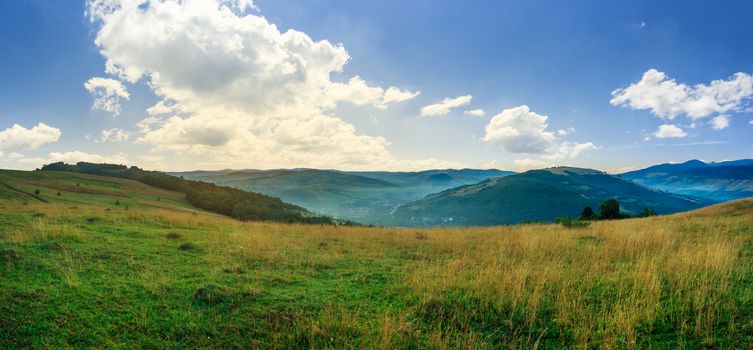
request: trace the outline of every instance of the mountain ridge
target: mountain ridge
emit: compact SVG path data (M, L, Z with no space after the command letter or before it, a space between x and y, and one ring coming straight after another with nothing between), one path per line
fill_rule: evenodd
M450 189L401 206L394 212L397 225L420 226L452 225L453 226L510 224L534 221L550 221L562 216L577 216L584 207L598 208L599 204L606 199L615 198L622 204L624 213L636 214L646 207L662 214L667 214L699 208L712 203L706 200L668 193L644 187L597 170L571 167L556 167L547 169L535 170L505 177L492 179L476 184Z

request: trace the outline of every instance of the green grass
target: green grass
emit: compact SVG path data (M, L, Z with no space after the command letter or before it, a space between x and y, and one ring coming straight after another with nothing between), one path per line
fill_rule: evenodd
M176 195L127 181L87 176L0 172L0 180L33 192L27 180L50 183L40 189L49 204L0 190L0 348L403 348L748 348L753 346L753 201L735 202L687 214L608 222L570 229L555 224L429 230L244 223L195 210ZM128 197L65 191L60 198L52 192L59 183L70 184L85 179L97 190L121 191ZM133 204L129 209L111 204L115 197ZM157 192L163 200L141 205Z

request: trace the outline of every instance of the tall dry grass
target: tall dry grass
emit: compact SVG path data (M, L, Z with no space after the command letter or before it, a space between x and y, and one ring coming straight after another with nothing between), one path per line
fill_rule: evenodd
M222 217L167 210L105 210L96 206L75 208L38 204L23 207L26 213L45 212L44 220L29 220L25 226L8 229L2 236L9 242L86 239L85 222L102 225L159 227L152 235L179 230L186 240L200 243L207 266L218 274L251 265L283 267L290 270L315 271L336 266L349 266L366 269L375 263L392 267L398 279L391 287L417 297L414 309L386 311L379 316L351 314L353 310L327 309L318 322L301 324L311 336L336 336L338 330L362 327L365 318L371 323L369 336L379 339L373 347L393 348L403 340L416 338L423 329L435 348L479 348L501 343L516 347L535 348L545 341L573 344L579 347L624 348L642 347L641 339L650 334L670 331L681 336L708 339L710 346L721 328L733 338L743 326L730 316L739 310L739 302L753 302L744 278L753 272L748 252L753 242L753 206L748 202L736 202L727 206L709 208L694 214L593 223L590 227L569 229L556 225L537 224L486 228L403 229L236 222ZM153 268L141 271L155 293L174 280ZM64 263L67 282L76 286L75 261L70 256ZM250 284L243 287L255 291L260 285Z

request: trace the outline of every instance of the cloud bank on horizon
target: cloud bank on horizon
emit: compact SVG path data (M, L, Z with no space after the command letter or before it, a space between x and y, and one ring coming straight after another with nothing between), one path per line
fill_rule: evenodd
M345 69L353 58L344 45L316 39L296 29L281 30L250 0L86 0L85 14L95 35L93 43L105 62L103 71L82 84L92 98L91 109L113 117L123 116L123 106L138 98L129 90L145 87L157 100L129 127L110 127L96 132L94 137L87 136L88 142L121 148L107 155L75 150L49 152L48 156L26 157L25 153L59 141L67 126L55 127L40 123L35 126L14 124L0 133L0 157L31 166L53 161L84 161L161 164L177 155L191 157L194 165L207 169L256 167L261 168L309 167L355 170L396 170L480 166L438 158L402 157L394 155L389 138L365 132L339 115L339 107L345 105L364 110L394 111L394 106L412 101L424 104L405 117L417 116L421 124L465 114L467 122L485 122L480 145L517 158L508 165L490 161L487 165L521 170L567 163L603 148L593 141L576 139L575 127L551 128L551 118L524 104L500 105L475 105L474 92L436 99L412 86L397 86L367 80ZM753 95L753 75L741 72L727 78L694 85L678 82L653 67L630 85L605 93L605 100L613 106L648 112L659 119L655 131L645 131L643 140L685 138L707 127L712 133L729 128L734 113L744 112ZM148 148L149 154L129 154L128 144ZM486 110L502 110L488 118Z

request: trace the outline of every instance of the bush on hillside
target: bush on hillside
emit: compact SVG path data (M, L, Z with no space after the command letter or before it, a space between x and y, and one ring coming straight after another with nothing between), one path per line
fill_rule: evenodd
M599 218L605 220L617 219L621 218L620 211L620 206L618 201L614 199L609 199L605 201L600 205L600 209Z
M580 215L579 220L592 220L597 219L597 217L595 213L591 207L587 205L582 211Z
M569 217L568 217L557 218L556 222L567 228L577 228L588 227L590 224L590 222L586 220L576 220Z
M644 217L657 216L658 214L656 211L651 208L646 207L640 212L638 216L640 217Z

